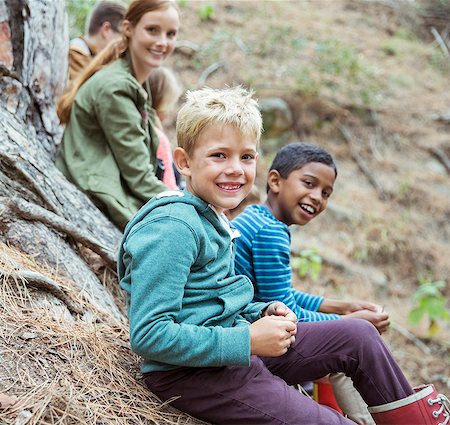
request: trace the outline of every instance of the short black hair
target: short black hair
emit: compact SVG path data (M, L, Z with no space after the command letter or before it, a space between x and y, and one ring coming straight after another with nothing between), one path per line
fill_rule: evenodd
M117 1L103 0L96 5L88 18L87 27L87 33L92 36L98 33L104 22L109 22L113 31L119 34L120 30L120 25L123 20L127 10L125 6Z
M337 168L332 156L325 150L315 145L305 142L294 142L296 143L291 143L281 148L276 155L268 171L276 170L283 179L287 179L290 174L294 171L300 169L307 164L313 162L322 163L332 168L335 172L335 176L337 177ZM266 192L270 191L268 184L266 187Z

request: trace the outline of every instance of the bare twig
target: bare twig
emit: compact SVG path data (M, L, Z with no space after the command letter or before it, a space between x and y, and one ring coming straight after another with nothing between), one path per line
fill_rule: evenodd
M186 55L190 57L200 52L201 48L198 44L195 43L188 40L177 40L175 47L177 50Z
M350 152L352 157L360 169L367 178L370 184L374 187L377 192L380 199L382 200L386 200L389 198L387 193L380 183L375 177L366 163L357 150L354 143L352 134L350 132L345 126L338 126L339 129L345 140L348 144L350 148Z
M234 39L234 40L236 44L240 49L243 53L247 55L251 53L251 49L247 46L241 38L236 36Z
M448 58L450 57L450 52L449 48L443 39L440 34L436 29L437 28L432 27L431 30L431 32L435 38L442 51L444 55Z
M82 309L63 291L55 281L40 273L24 269L17 269L10 273L0 268L0 278L16 281L21 281L38 289L43 290L53 295L60 300L66 305L70 312L81 315L84 313Z
M219 61L212 64L205 69L200 76L196 86L200 87L204 85L208 77L212 74L219 69L224 66L225 62L223 61Z
M36 220L56 230L72 237L78 242L87 247L104 259L107 264L114 270L116 266L116 262L114 254L111 249L103 245L82 229L75 226L68 221L49 211L37 205L31 203L19 198L15 198L9 201L9 205L12 210L23 218L29 220Z
M406 329L400 326L399 324L391 322L391 327L396 331L399 333L404 337L415 344L418 348L426 354L428 355L432 352L430 348L425 344L417 337L409 331Z
M431 148L430 147L429 152L443 164L446 169L447 173L450 174L450 160L448 157L441 149L437 148Z

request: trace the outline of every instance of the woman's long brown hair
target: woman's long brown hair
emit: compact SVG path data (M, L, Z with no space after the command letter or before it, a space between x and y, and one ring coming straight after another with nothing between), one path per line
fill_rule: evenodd
M72 83L68 91L61 96L57 103L57 113L60 120L61 124L66 124L69 120L72 107L75 97L80 87L93 75L102 68L122 56L128 49L129 41L122 32L122 39L110 43L94 58L88 66ZM170 6L174 7L178 10L177 6L174 0L133 0L130 4L124 19L130 22L131 26L134 28L145 13L159 9L166 8Z

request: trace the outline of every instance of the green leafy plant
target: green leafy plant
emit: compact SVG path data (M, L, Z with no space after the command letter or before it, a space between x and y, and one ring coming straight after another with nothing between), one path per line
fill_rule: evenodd
M211 20L213 15L214 15L214 7L212 3L208 3L206 4L201 6L198 11L198 15L201 21L206 21Z
M412 297L416 305L409 313L409 320L412 325L416 326L421 322L424 317L427 317L429 322L428 329L428 333L430 337L436 334L440 329L439 322L444 321L450 321L450 313L446 306L447 300L441 291L446 286L446 282L442 280L433 281L421 278L419 280L420 285Z
M299 256L295 257L291 260L292 267L298 270L299 277L303 277L310 276L313 280L317 280L319 277L322 265L322 258L318 253L316 249L313 248L300 251Z
M74 37L84 33L86 19L89 13L95 5L96 0L66 0L66 9L68 13L69 19L69 27L70 37Z

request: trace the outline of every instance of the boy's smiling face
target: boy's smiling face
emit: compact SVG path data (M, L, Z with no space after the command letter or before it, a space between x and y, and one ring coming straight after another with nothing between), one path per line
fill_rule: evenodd
M234 208L245 198L250 191L254 182L256 172L257 142L255 137L242 134L239 129L231 125L223 125L217 124L206 128L201 134L189 156L183 148L177 148L174 152L174 159L178 169L186 178L186 189L193 194L214 207L218 213Z
M305 225L323 211L327 206L328 199L331 195L336 177L335 170L331 167L325 164L317 162L312 162L306 164L301 168L291 172L286 179L282 178L276 170L270 170L268 178L268 182L270 190L274 196L269 196L269 205L276 218L288 225L294 224Z

